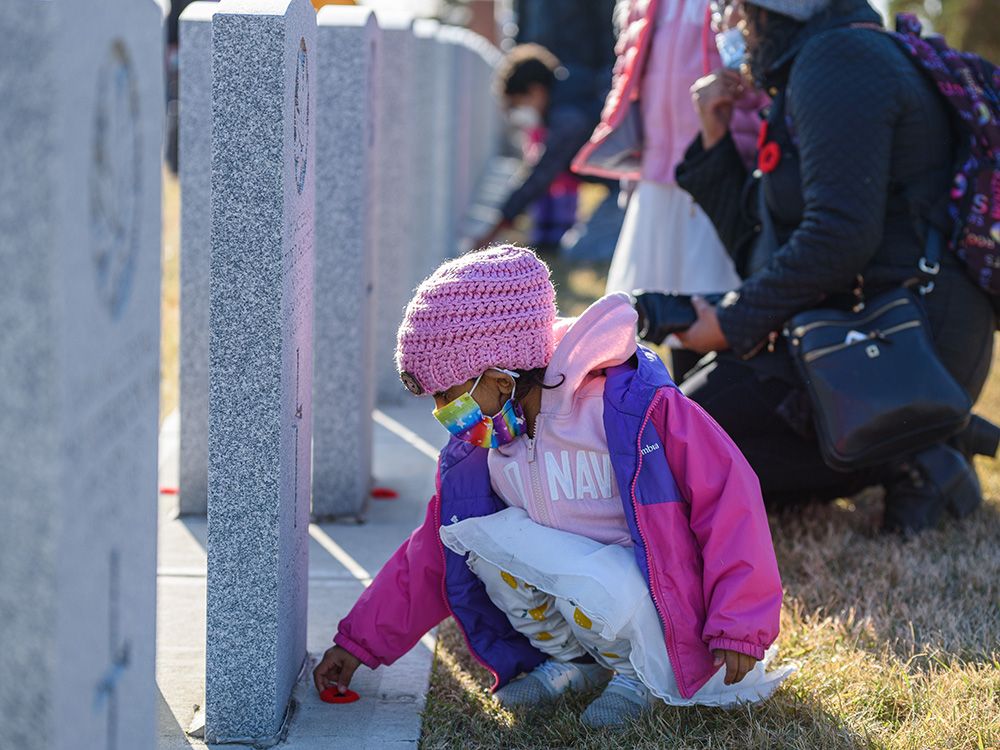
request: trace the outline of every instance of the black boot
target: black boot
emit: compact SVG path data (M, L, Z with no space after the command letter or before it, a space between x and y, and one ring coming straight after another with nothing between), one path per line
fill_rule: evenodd
M945 444L939 444L925 450L893 468L894 478L887 483L886 506L883 530L911 535L937 525L946 510L956 518L962 518L973 512L982 502L980 484L973 468L960 452Z
M973 414L966 428L948 441L950 445L969 459L975 455L995 457L1000 447L1000 427L978 415Z

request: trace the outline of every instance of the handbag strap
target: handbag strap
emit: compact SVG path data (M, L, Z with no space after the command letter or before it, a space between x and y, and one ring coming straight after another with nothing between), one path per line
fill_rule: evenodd
M773 219L768 206L766 197L765 176L761 175L758 179L757 207L759 216L758 220L761 228L750 251L747 267L747 275L752 275L765 266L780 247Z
M927 233L924 253L918 263L918 267L926 283L917 286L921 295L927 295L933 291L935 284L934 279L940 271L942 254L945 241L942 232L935 226L927 222Z

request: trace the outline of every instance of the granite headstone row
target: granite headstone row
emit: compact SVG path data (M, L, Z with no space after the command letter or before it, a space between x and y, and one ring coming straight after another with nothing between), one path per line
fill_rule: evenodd
M181 513L208 513L206 740L266 744L282 733L292 688L305 662L309 517L361 516L371 485L371 412L377 386L387 400L402 394L392 361L395 330L413 287L456 247L459 222L499 138L489 81L495 52L469 33L391 16L380 25L365 9L330 7L317 16L308 0L226 0L189 6L181 27L182 347ZM0 258L5 290L0 296L0 596L5 646L0 652L0 717L6 742L23 749L155 747L155 562L159 349L163 16L154 0L6 0L0 9Z
M500 53L481 37L467 30L398 14L375 15L368 8L328 6L318 14L316 129L316 247L312 511L314 519L364 515L371 486L372 409L376 401L393 404L405 397L393 360L396 332L412 291L443 259L455 254L467 226L464 221L478 186L485 183L500 144L502 124L491 81ZM211 235L211 144L205 134L211 131L212 16L223 7L214 1L190 4L181 17L181 188L182 192L181 399L181 469L179 513L201 515L206 512L208 492L208 400L209 263Z
M181 17L181 112L182 268L181 513L208 513L208 638L206 680L206 739L211 742L267 742L281 735L293 686L305 660L308 525L311 518L363 517L372 485L372 411L377 397L389 402L404 394L392 361L397 327L414 286L454 251L467 202L500 142L490 78L496 54L477 36L406 16L374 14L367 8L330 6L315 14L308 0L224 0L190 5Z

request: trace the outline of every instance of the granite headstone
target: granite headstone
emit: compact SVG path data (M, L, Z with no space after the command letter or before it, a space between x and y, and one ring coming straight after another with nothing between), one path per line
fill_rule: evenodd
M481 79L480 90L482 99L481 104L484 118L482 132L484 157L480 176L489 169L489 163L500 154L501 142L505 121L494 84L496 71L502 59L502 52L486 39L480 36L478 51L480 60L479 67Z
M208 441L209 278L211 229L212 67L212 16L218 8L218 2L193 2L182 12L179 23L180 119L179 139L181 207L180 320L180 415L181 419L178 510L180 514L205 515L207 507Z
M3 0L0 9L0 385L0 746L25 750L76 750L80 748L151 748L156 742L156 691L154 678L160 267L163 22L160 7L151 0L107 0L97 3Z
M467 159L468 129L463 123L467 122L467 110L468 98L463 96L465 80L469 72L463 69L459 28L452 26L441 26L438 32L437 39L443 54L447 58L448 84L446 96L444 125L446 130L446 141L449 145L444 184L443 209L447 217L447 246L449 255L454 255L458 250L461 237L461 219L464 208L460 185L463 166Z
M448 31L447 40L451 47L456 71L452 106L456 122L455 157L454 162L452 203L451 208L453 220L459 220L463 216L473 189L471 177L471 145L472 141L471 124L473 113L472 74L469 51L464 42L468 30L452 26Z
M469 53L473 103L470 121L471 139L471 180L474 190L478 189L488 169L489 163L497 153L499 141L497 127L501 120L493 90L492 83L495 68L499 61L499 51L485 38L471 32L465 32L464 41Z
M449 93L454 81L454 73L449 47L439 39L440 23L430 19L418 19L414 25L419 64L424 84L418 104L418 115L423 126L424 160L416 166L426 174L424 181L427 209L423 216L423 233L426 238L425 251L422 255L423 267L418 275L418 282L454 252L448 226L449 222L447 181L450 175L450 161L454 146L450 138L453 114L449 107L451 100Z
M376 118L380 33L374 14L368 8L327 6L318 14L317 65L319 91L323 92L317 107L315 356L313 454L313 516L318 519L364 514L371 488L374 392L373 378L365 376L374 369L374 255L377 249L374 207L375 193Z
M376 282L375 370L378 402L399 403L407 394L399 380L394 361L396 338L403 312L415 285L416 254L420 251L416 222L423 220L416 212L415 192L422 189L422 178L414 173L415 149L423 147L414 124L414 98L416 70L414 66L415 48L412 16L398 13L378 13L378 21L382 31L380 79L377 91L379 98L379 121L376 125L380 138L376 159L378 190L375 204L378 241L375 276Z
M437 98L440 75L435 63L435 33L439 23L431 19L416 19L413 23L413 103L413 126L418 134L413 151L413 173L422 188L413 192L414 210L417 218L413 226L416 241L410 288L414 288L437 266L440 255L439 239L436 235L435 216L438 189L435 179L434 166L437 151L444 145L435 136L436 126L444 117Z
M315 209L316 15L309 0L223 0L213 18L212 230L211 256L207 663L206 668L206 739L210 742L265 740L279 736L287 716L290 696L306 655L307 552L311 466L312 345Z

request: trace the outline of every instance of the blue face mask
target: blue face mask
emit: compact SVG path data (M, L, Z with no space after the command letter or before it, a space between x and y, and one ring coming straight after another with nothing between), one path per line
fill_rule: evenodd
M731 28L716 35L715 40L724 67L735 70L739 70L745 60L746 54L746 40L741 30L737 28Z

